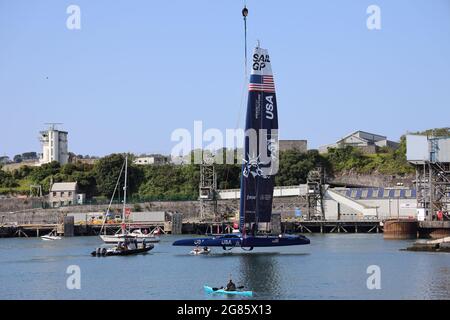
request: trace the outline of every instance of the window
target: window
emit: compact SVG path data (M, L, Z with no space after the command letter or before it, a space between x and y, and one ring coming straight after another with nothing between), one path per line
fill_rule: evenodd
M57 193L58 192L53 192L53 197L56 197Z
M72 196L72 192L70 190L68 193L68 196Z
M60 194L61 197L64 196L65 192L63 190Z

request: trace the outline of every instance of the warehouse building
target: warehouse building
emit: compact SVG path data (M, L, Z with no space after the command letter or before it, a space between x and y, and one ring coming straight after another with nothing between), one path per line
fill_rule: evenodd
M377 152L377 148L383 147L398 148L399 143L392 141L388 140L386 136L381 135L367 132L359 130L349 134L345 136L339 140L335 143L319 147L319 153L327 153L329 148L343 148L347 146L351 146L359 149L367 154L373 154Z

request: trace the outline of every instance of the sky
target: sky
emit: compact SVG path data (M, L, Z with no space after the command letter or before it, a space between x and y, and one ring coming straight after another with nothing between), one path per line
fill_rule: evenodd
M233 129L244 125L244 41L241 11L244 0L70 0L0 0L0 155L12 156L27 151L41 151L37 133L49 122L62 122L61 129L69 131L69 152L101 156L116 152L151 153L169 153L176 143L171 141L171 133L179 127L193 131L195 120L203 121L203 128ZM246 0L249 9L248 26L248 41L250 49L260 39L261 46L269 50L276 84L281 139L308 139L309 149L330 143L355 130L362 130L385 135L396 141L405 132L450 126L450 0L284 0ZM67 7L73 3L81 9L81 30L71 30L66 27ZM368 6L374 4L381 8L381 30L369 30L366 25Z

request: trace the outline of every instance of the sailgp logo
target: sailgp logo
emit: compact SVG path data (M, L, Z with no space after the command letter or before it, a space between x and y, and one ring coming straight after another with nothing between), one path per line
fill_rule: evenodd
M259 54L255 53L253 56L253 70L261 70L265 68L267 63L270 63L270 59L269 55Z
M266 179L271 177L270 176L264 175L264 173L260 166L261 165L261 161L259 160L260 156L254 156L252 157L249 153L248 156L248 160L244 159L244 163L243 172L244 177L248 178L250 174L254 177L259 176Z
M259 138L259 149L257 143L254 142L258 140L256 132L250 130L253 134L248 136L249 140L247 157L244 159L242 175L247 178L251 175L253 178L260 177L267 179L274 175L278 172L279 165L278 143L278 132L275 128L269 133L264 128L259 131L260 140Z

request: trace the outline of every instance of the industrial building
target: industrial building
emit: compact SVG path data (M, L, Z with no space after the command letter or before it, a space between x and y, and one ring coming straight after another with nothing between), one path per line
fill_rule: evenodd
M449 210L450 208L450 137L439 137L419 135L407 135L407 160L416 167L417 208L418 219L427 221L444 220L450 220Z
M287 207L277 211L285 217L292 217L296 216L306 220L383 220L393 218L400 218L415 219L417 214L416 190L413 188L399 187L387 188L347 188L345 187L333 188L327 185L319 185L311 183L303 184L299 186L289 186L275 187L274 192L274 198L287 197L292 198L292 202L298 208L297 212L293 208ZM229 190L217 190L217 198L223 200L240 199L240 194L239 189L233 189Z
M359 130L349 134L345 136L339 140L335 143L319 147L319 153L327 153L329 148L343 148L347 146L355 147L367 154L373 154L377 152L377 148L383 147L398 148L399 143L392 141L388 140L386 136L381 135L367 132Z
M383 220L392 218L409 219L415 219L417 214L416 195L416 190L409 188L335 188L326 190L324 196L325 220L348 220L371 219Z
M68 143L68 132L59 130L56 127L57 123L50 123L48 129L40 132L40 139L42 146L42 153L41 157L39 161L39 165L49 163L53 161L57 161L62 165L67 164L69 160Z

